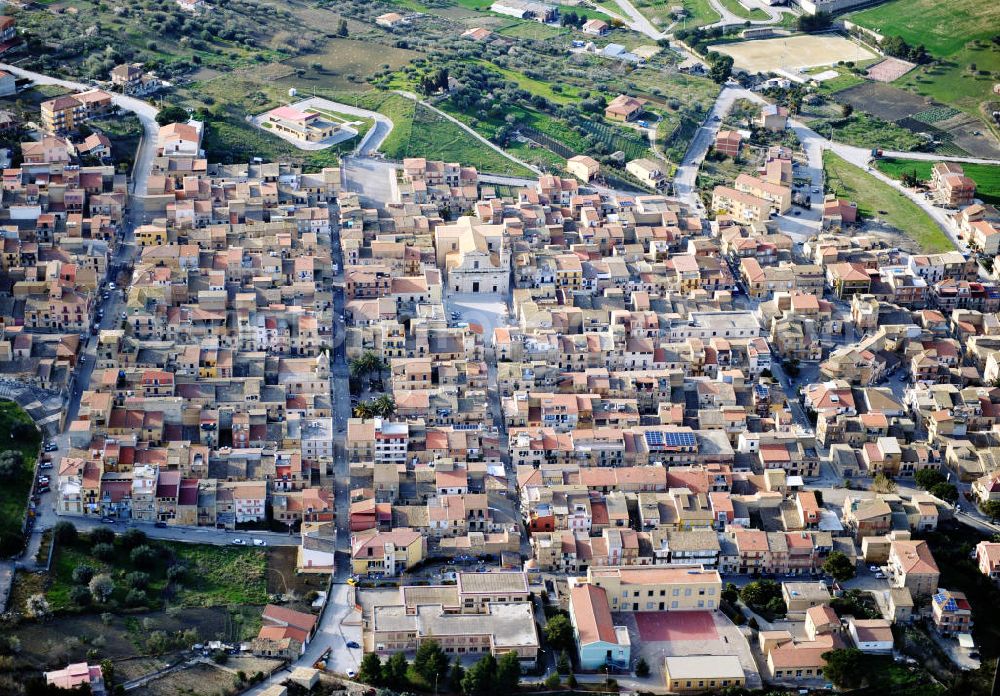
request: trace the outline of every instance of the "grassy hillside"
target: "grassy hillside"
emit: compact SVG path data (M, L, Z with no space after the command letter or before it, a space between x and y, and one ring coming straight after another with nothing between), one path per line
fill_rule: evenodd
M887 224L898 229L917 242L925 252L938 252L952 249L953 245L933 220L918 206L895 189L829 151L825 151L823 156L826 191L856 202L860 213L866 217L877 216Z
M987 202L1000 204L1000 165L962 164L965 174L974 180L977 186L977 196ZM928 181L931 177L931 170L934 163L930 161L923 161L892 158L887 158L878 161L876 165L879 170L892 177L899 179L905 173L913 173L919 180Z

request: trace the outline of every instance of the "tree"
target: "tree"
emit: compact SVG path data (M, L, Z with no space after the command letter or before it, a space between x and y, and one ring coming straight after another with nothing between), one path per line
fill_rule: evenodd
M369 684L373 686L379 686L382 682L382 665L379 655L374 652L365 654L360 664L357 677L359 681Z
M126 593L125 600L125 604L130 607L136 607L143 606L146 602L147 598L145 593L141 589L133 588Z
M832 551L822 565L824 571L838 581L845 581L854 577L856 572L855 566L848 558L845 554L839 551Z
M405 687L407 682L406 675L408 664L404 654L402 653L394 653L384 665L382 670L383 676L382 682L391 688L399 689Z
M346 20L341 19L338 26L337 33L338 37L347 37L349 33L348 30L348 26Z
M109 659L105 659L101 661L100 665L102 673L102 677L105 683L106 688L111 689L114 685L115 675L113 662Z
M92 555L99 560L109 562L113 560L118 553L113 544L109 543L100 543L93 546L91 550Z
M73 569L72 576L73 582L80 584L87 584L95 574L94 568L85 564L80 564Z
M740 590L740 599L748 606L752 608L759 608L764 607L774 598L781 599L781 588L779 584L771 580L757 580L749 583Z
M959 492L956 486L950 483L944 482L933 485L929 491L929 492L936 497L953 504L959 499Z
M545 628L545 636L547 641L553 649L560 650L571 650L574 646L573 628L567 617L563 614L559 614L549 619Z
M78 537L78 533L75 525L71 522L63 520L54 525L53 530L53 538L57 543L67 545L75 543Z
M840 688L856 688L861 686L865 680L864 655L860 650L851 648L834 650L823 653L821 657L826 661L823 671L824 676Z
M896 492L896 484L887 475L882 472L878 472L874 478L871 486L871 490L876 492L886 494Z
M100 602L106 602L114 591L115 585L111 577L107 574L98 574L91 579L88 585L92 595Z
M635 672L636 676L640 678L647 678L650 674L650 667L648 663L645 658L640 657L636 665Z
M350 375L357 377L366 376L375 372L381 372L384 368L384 363L380 357L373 351L368 350L362 353L363 354L349 363Z
M25 613L30 617L40 621L44 621L51 617L51 609L49 604L44 595L40 593L30 595L25 603Z
M374 417L375 413L372 401L363 401L354 406L352 410L352 415L357 418L366 419Z
M496 689L495 693L509 694L516 691L519 684L521 675L520 658L516 652L511 651L503 654L497 664L495 684Z
M149 568L156 562L156 553L153 548L147 545L143 545L132 549L130 556L130 560L133 565L138 568Z
M559 673L553 673L546 678L544 683L547 688L552 689L557 689L561 684L561 679Z
M558 673L564 675L569 674L572 670L572 664L567 651L563 650L560 654L556 664L556 669Z
M575 689L577 686L577 681L574 674L571 673L568 677L566 684L569 689Z
M156 122L161 126L166 126L173 123L186 123L189 119L189 114L185 108L175 105L171 105L165 107L158 112L156 118Z
M495 693L495 681L497 674L497 661L491 654L487 654L472 666L466 673L462 682L462 691L467 696L482 696Z
M388 418L392 416L396 409L396 404L393 398L386 394L381 394L372 404L374 414L382 418Z
M149 574L141 571L132 571L125 575L124 580L126 585L131 588L142 590L149 586L150 578Z
M732 56L711 52L709 59L710 67L708 77L718 84L724 84L731 76L734 60Z
M854 108L850 103L846 103L842 105L841 111L843 118L849 118L853 114Z
M988 500L980 506L984 515L990 517L991 521L994 521L1000 517L1000 500Z
M914 475L914 480L922 489L927 490L938 484L947 481L943 473L936 469L923 469L918 471Z
M465 671L458 657L457 656L451 666L448 677L448 683L450 688L453 692L460 693L462 688L462 681L465 675Z
M120 540L124 548L130 550L145 544L147 541L147 537L146 533L139 529L135 528L131 528L121 535Z
M109 544L113 543L115 536L114 532L110 527L102 526L91 530L88 536L92 546L103 543Z
M70 593L70 599L76 606L85 607L90 605L92 600L92 596L88 588L80 585L76 585L71 588Z
M420 644L416 652L413 664L414 669L429 686L435 684L447 674L449 663L448 657L437 641L427 640Z

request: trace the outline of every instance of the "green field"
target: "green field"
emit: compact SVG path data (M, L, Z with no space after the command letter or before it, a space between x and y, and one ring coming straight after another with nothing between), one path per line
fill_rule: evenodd
M875 117L862 113L856 112L848 118L822 119L808 120L809 126L824 136L830 137L832 127L833 140L858 147L869 148L880 148L901 151L916 151L925 143L924 139L909 130Z
M1000 165L962 164L965 174L975 181L977 186L977 197L989 203L1000 204ZM879 170L894 178L900 178L905 173L912 173L919 179L923 181L929 181L931 177L931 170L934 163L930 161L910 160L891 158L877 160L876 165Z
M1000 4L981 0L953 0L947 3L936 0L893 0L878 6L849 15L850 20L885 35L898 35L912 45L923 44L929 52L938 57L946 57L956 54L969 40L990 39L1000 27Z
M559 91L553 90L554 85L528 76L521 72L497 66L490 62L479 59L477 62L491 70L501 74L508 80L515 83L519 87L535 95L539 95L559 104L567 104L577 100L577 88L569 86L563 86Z
M100 560L93 555L90 539L83 535L73 544L57 544L51 575L51 581L45 593L53 611L76 611L80 609L71 599L71 592L75 584L72 571L79 566L87 565L97 573L105 573L111 576L115 586L111 599L118 606L144 606L151 609L161 608L165 604L187 606L262 605L267 601L266 552L259 549L191 544L150 540L146 542L156 553L155 563L139 566L134 565L122 537L118 536L114 543L116 554L111 560ZM148 573L149 579L142 603L127 602L128 588L125 577L134 570ZM167 580L167 568L181 564L186 570L178 581ZM83 609L98 611L111 605L93 603Z
M758 8L748 9L737 0L720 0L721 4L729 11L735 15L742 18L752 20L764 20L769 18L769 14Z
M6 557L19 551L23 543L21 531L26 509L27 499L33 483L34 468L41 438L30 416L13 401L0 401L0 432L5 433L6 442L0 451L13 450L21 454L21 467L4 480L0 481L0 557Z
M414 109L412 127L407 141L398 143L399 150L391 153L388 142L383 148L388 156L397 157L419 156L431 159L458 162L462 164L474 166L482 172L520 176L532 176L531 172L475 139L458 126L418 103Z
M1000 26L1000 3L977 0L956 0L949 2L934 0L894 0L850 15L851 20L886 35L898 35L912 45L923 44L937 60L934 64L919 67L898 80L894 84L962 110L989 123L989 114L983 111L984 103L994 99L992 88L1000 69L1000 47L991 41Z
M918 243L923 251L930 253L949 250L954 247L943 232L932 219L904 195L829 151L824 151L823 161L826 185L826 191L856 202L860 213L866 217L877 216L887 224L896 228Z

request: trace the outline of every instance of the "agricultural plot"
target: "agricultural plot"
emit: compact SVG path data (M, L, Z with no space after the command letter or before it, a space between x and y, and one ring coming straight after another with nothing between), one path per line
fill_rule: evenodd
M327 39L321 52L309 53L290 59L284 63L292 68L292 73L281 77L276 83L286 87L295 87L305 94L314 88L342 90L347 89L366 89L365 78L381 69L397 69L422 55L418 52L361 40L339 39Z
M849 18L860 25L887 35L899 36L912 45L923 44L936 60L931 64L920 66L895 82L897 86L961 110L979 121L978 125L966 129L971 137L955 136L963 148L971 152L981 147L988 148L987 154L996 154L997 128L990 121L990 102L996 98L992 91L996 75L1000 70L1000 47L992 41L1000 22L1000 3L977 0L955 0L951 2L938 2L934 0L893 0L878 6L852 14ZM972 140L972 132L993 129L993 137L983 143Z
M1000 149L994 140L984 133L982 124L956 108L939 103L929 98L895 86L876 82L867 82L837 92L837 101L851 104L857 112L863 112L901 127L932 141L936 150L958 155L995 156L1000 154Z
M607 149L611 152L621 151L625 153L626 160L638 159L649 155L648 140L638 133L601 122L591 121L581 121L580 125L591 135Z
M709 49L732 56L736 67L753 72L770 72L782 69L791 72L796 72L802 68L833 65L840 61L852 61L857 62L874 58L874 54L862 45L838 35L827 34L823 35L804 35L713 45Z

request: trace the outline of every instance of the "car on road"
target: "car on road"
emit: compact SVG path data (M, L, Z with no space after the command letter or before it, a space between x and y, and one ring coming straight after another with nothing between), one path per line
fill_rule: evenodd
M814 187L810 190L813 194L817 194L820 193L820 189L818 187Z
M57 442L51 441L45 445L44 450L46 452L53 452L59 449Z
M153 524L155 528L167 528L167 523L163 521L157 521Z
M878 572L878 567L874 565L873 565L869 567L869 571L873 573Z
M877 579L884 579L886 578L885 574L880 571L875 573L874 577Z
M352 641L347 641L346 646L351 649L359 649L360 647L359 643L356 643L358 642L352 640Z
M267 545L265 540L257 538L254 538L252 541L253 545L258 547L262 547Z
M231 543L235 545L244 545L247 543L241 538L234 538Z
M108 289L112 291L113 291L116 289L116 285L114 282L110 282L108 285Z
M38 482L41 484L49 484L50 480L49 476L45 475L42 475L38 477Z
M100 521L104 524L114 524L115 522L116 521L112 518L108 517L102 517Z

